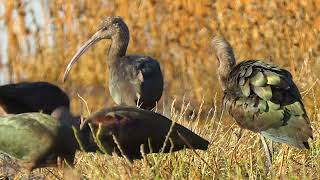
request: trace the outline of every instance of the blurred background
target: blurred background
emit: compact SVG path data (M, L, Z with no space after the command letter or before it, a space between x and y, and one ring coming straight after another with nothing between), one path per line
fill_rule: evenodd
M149 55L159 60L165 79L165 90L161 102L169 102L173 99L189 101L196 107L204 100L204 107L208 109L214 105L214 97L218 97L218 105L222 93L216 77L216 59L210 47L210 41L215 34L223 35L228 39L233 47L238 61L250 59L261 59L278 65L289 70L292 74L300 90L304 96L304 101L311 117L317 114L315 106L319 99L318 83L320 55L320 0L257 1L253 0L225 0L219 1L205 0L88 0L1 0L0 5L0 60L1 84L23 81L48 81L58 85L67 91L72 98L72 108L74 112L79 112L79 105L78 92L87 102L92 111L113 104L107 88L108 75L107 60L106 54L111 41L105 40L99 43L82 56L80 61L73 68L66 83L62 83L62 77L66 65L76 51L97 29L101 21L107 16L116 15L123 17L130 30L130 38L128 53Z

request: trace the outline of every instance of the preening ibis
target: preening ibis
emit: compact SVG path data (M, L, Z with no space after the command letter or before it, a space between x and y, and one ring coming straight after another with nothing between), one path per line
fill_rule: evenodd
M96 143L100 143L106 152L111 155L114 151L117 155L124 155L130 160L139 159L142 157L140 149L141 145L143 145L145 154L161 152L164 143L171 126L173 127L166 145L163 151L165 153L182 150L184 148L192 148L196 149L207 150L209 143L208 141L202 138L188 129L176 123L172 125L173 122L160 114L150 111L134 107L123 106L119 106L100 110L99 112L95 113L88 118L81 127L81 131L84 135L86 131L90 131L89 124L91 125L96 138L91 135L91 139L98 139ZM121 154L120 149L122 150L124 154ZM116 143L120 145L119 149Z
M70 165L73 165L74 156L76 151L79 147L74 135L72 128L72 126L79 128L79 123L71 118L68 108L62 107L53 111L52 116L42 113L34 113L12 114L0 117L0 151L8 155L17 159L20 165L30 172L36 168L54 166L61 162L64 158Z
M136 106L137 104L142 108L147 109L151 109L154 107L161 97L163 89L163 78L159 63L154 59L148 56L140 55L126 55L126 52L129 41L129 31L127 26L121 17L113 16L111 17L107 17L102 23L98 30L77 52L70 61L64 74L64 81L65 81L69 72L74 64L86 50L102 39L111 39L112 43L109 49L107 63L109 67L109 88L110 94L116 104L123 105Z
M218 73L219 79L224 95L223 102L227 112L230 114L241 127L261 134L263 136L277 142L284 143L303 149L309 149L308 139L313 137L311 126L301 98L300 93L289 72L274 65L268 64L258 60L254 60L244 61L236 65L234 54L231 46L223 37L217 36L213 38L212 44L215 51L218 62Z
M56 108L60 106L64 106L69 108L69 98L67 94L62 90L58 87L54 85L47 82L19 82L21 83L2 85L4 86L0 86L0 106L9 114L17 114L31 112L42 112L46 114L51 114Z

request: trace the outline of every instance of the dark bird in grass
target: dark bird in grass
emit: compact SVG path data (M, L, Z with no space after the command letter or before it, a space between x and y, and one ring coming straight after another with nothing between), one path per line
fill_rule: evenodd
M52 116L41 113L26 113L14 115L13 114L0 117L0 151L18 160L19 164L29 172L36 168L60 165L64 159L72 167L76 150L79 148L78 144L73 132L72 126L79 129L79 122L74 120L70 114L68 108L62 107L56 109L52 114Z
M98 30L77 52L70 61L64 74L64 81L65 81L70 70L84 52L99 41L105 39L111 39L112 41L108 54L108 59L107 63L109 67L109 88L110 94L116 104L134 106L138 105L142 108L147 109L153 109L161 97L163 89L163 78L159 63L154 59L148 56L140 55L126 55L127 48L129 41L129 31L127 26L121 17L115 17L107 17L102 23Z
M303 149L309 149L308 139L312 137L312 129L302 101L300 93L292 78L292 75L286 70L270 64L257 60L244 61L236 65L236 61L234 55L231 45L222 37L217 36L213 38L212 44L215 51L218 62L218 75L221 86L224 92L224 96L223 100L225 109L235 120L241 127L260 134L276 142L285 143Z
M47 82L19 82L21 83L2 85L4 86L0 86L0 105L3 109L3 110L9 114L17 114L31 112L42 112L46 114L51 114L56 108L60 106L64 106L69 108L69 98L67 94L62 90L58 87L54 85Z
M125 155L130 160L138 159L142 158L140 146L143 145L143 149L144 153L155 153L162 152L167 153L181 150L185 148L189 148L207 150L209 143L208 141L202 138L188 129L176 123L157 113L135 107L119 106L120 107L107 108L95 113L87 119L81 127L81 132L85 134L85 131L90 131L89 125L91 126L95 135L90 134L92 140L96 139L95 143L101 146L103 150L106 153L111 155L114 151L118 156ZM168 132L169 134L165 148L163 148ZM120 150L124 153L122 155Z

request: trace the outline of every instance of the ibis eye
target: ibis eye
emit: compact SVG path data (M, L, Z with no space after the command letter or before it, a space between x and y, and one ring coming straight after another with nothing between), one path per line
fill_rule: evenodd
M108 29L109 28L105 26L106 27L104 27L100 30L104 31Z

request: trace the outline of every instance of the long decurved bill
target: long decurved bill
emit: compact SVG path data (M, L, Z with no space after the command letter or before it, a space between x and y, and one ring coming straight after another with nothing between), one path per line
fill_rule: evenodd
M66 79L69 73L69 72L74 64L76 63L83 53L85 53L89 48L102 39L101 37L102 31L103 30L99 30L86 42L85 43L77 52L73 57L68 64L66 69L64 73L63 81L64 83Z

